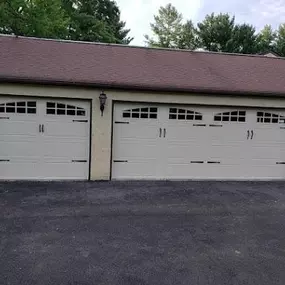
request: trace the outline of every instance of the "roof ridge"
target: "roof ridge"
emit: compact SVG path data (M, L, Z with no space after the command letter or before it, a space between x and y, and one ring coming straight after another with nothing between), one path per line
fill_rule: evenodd
M218 52L203 50L196 50L178 49L174 48L152 47L140 46L123 44L109 43L94 42L82 41L68 40L62 39L40 38L36 37L20 36L13 35L3 34L0 33L0 37L6 37L24 39L32 40L45 41L73 44L98 45L103 46L132 48L136 49L155 50L161 50L171 52L184 52L200 54L213 54L223 56L231 56L254 57L258 58L275 59L280 59L284 61L285 57L278 56L274 57L268 57L264 55L258 54L244 54L238 53L222 52Z

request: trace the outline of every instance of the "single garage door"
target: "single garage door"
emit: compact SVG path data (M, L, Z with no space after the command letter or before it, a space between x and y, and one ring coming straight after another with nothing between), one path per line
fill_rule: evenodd
M17 98L13 97L0 97L0 179L14 180L15 179L23 180L28 179L36 180L69 179L88 179L89 173L89 147L90 125L90 107L89 102L81 101L58 99L40 99L21 97Z
M228 108L220 107L178 106L135 104L127 104L117 103L114 108L112 175L113 179L281 179L285 178L285 110L271 109L254 109L239 107L232 107Z

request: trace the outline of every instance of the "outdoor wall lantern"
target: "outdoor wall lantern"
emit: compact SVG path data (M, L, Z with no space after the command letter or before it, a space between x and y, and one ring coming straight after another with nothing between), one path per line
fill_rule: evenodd
M103 116L103 113L104 111L107 98L106 93L105 95L104 91L102 91L99 97L100 104L101 116Z

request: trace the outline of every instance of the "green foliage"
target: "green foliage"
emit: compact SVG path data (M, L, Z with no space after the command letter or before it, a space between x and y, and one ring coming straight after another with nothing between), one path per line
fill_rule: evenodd
M160 7L159 12L158 10L158 15L154 16L155 22L150 24L152 30L155 36L155 40L147 35L145 35L146 42L150 46L168 48L178 48L181 43L181 37L184 27L182 23L182 14L178 13L176 8L170 4L169 4L164 7Z
M3 1L0 7L0 32L2 33L40 37L64 38L67 34L66 27L69 21L67 16L61 6L61 0L51 0L47 1L45 0L3 0Z
M261 53L265 53L270 51L275 50L276 40L276 31L275 33L270 25L265 25L264 27L259 33L257 37L258 49Z
M256 54L274 51L280 55L285 57L285 24L280 25L278 30L274 31L270 25L266 25L258 34L255 28L249 24L235 24L235 18L226 13L214 14L207 15L204 19L195 26L190 19L184 23L183 17L173 5L169 4L164 7L160 7L158 14L154 18L154 23L150 24L152 32L156 38L145 36L148 46L171 48L176 48L194 50L198 48L210 51L251 54Z
M285 24L281 24L278 29L277 33L276 42L276 52L281 56L285 56Z
M24 1L20 0L5 0L0 2L0 33L7 34L15 33L16 34L21 34L21 31L26 29L23 25L24 23L24 19L26 15L26 11L27 7L26 3L21 3Z
M199 39L199 46L207 50L212 51L232 52L234 48L233 45L233 37L235 25L235 18L231 17L227 14L221 14L215 15L213 12L211 15L207 15L203 21L197 24L198 28L197 29L197 35Z
M259 52L258 47L256 31L254 27L250 25L246 24L241 24L243 25L236 25L234 29L233 38L233 47L232 51L236 53L250 54L254 54Z
M94 41L114 43L121 43L128 44L131 42L132 38L127 37L130 30L125 29L125 23L120 20L120 10L114 1L108 0L85 0L79 1L63 0L65 9L68 13L71 20L69 28L69 38L73 40Z
M182 49L186 49L193 50L198 47L198 40L193 22L190 20L189 19L182 27L181 35L179 38L178 44L178 48Z
M0 4L0 33L50 38L56 38L78 40L128 44L132 39L128 37L129 30L125 29L125 23L120 20L120 10L114 1L110 0L18 0L2 0Z

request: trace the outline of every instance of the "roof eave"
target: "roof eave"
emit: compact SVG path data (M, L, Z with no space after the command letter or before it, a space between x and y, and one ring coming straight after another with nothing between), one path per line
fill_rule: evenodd
M162 87L146 86L138 85L118 84L102 83L82 82L66 81L54 80L36 79L26 78L4 77L0 77L0 83L6 83L29 84L49 85L64 86L69 86L86 87L102 89L115 89L124 90L156 92L167 92L188 93L205 94L226 95L230 96L239 95L251 95L263 97L264 96L285 97L285 93L268 92L257 92L242 90L231 90L199 88L191 88L169 87Z

